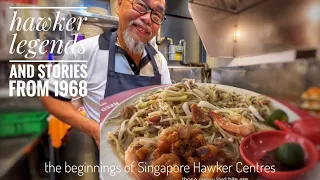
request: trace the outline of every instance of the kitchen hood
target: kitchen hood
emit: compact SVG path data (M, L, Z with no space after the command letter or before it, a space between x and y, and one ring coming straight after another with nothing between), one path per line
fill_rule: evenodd
M191 0L189 3L189 10L197 30L209 57L226 58L245 57L289 50L315 50L320 49L320 2L317 0L233 0Z

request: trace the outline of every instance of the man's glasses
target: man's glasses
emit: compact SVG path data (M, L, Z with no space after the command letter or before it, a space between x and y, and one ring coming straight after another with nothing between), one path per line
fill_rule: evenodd
M140 13L141 14L145 14L149 12L150 9L151 11L151 15L150 13L151 19L154 23L155 23L159 25L162 24L163 21L167 19L166 18L165 15L157 10L151 8L147 3L142 0L133 0L132 5L133 9Z

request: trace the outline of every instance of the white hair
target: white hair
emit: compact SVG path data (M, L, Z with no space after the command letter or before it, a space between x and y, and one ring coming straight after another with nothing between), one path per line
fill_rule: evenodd
M135 55L143 55L144 50L145 48L145 44L142 42L138 41L130 35L129 31L127 28L124 32L123 30L123 35L124 41L129 51ZM132 25L133 23L133 21L131 21L129 25Z

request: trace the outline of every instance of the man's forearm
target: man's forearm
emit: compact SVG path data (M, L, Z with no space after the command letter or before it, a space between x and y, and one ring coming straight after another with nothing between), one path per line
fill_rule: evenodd
M91 136L98 136L99 134L99 123L91 119L90 119L83 115L69 102L62 101L49 96L50 97L41 97L41 100L43 104L49 112L62 121L82 131Z

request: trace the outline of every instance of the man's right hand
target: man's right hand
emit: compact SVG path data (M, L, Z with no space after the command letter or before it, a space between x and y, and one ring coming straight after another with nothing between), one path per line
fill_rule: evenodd
M72 105L71 102L63 101L50 96L46 97L41 97L41 101L48 111L50 113L56 117L60 120L70 125L75 128L76 128L90 136L94 139L99 149L100 143L100 127L99 123L91 119L90 119L79 112L77 108Z
M97 124L97 126L95 125L92 129L91 133L91 137L95 140L95 142L99 149L100 149L100 127L99 123L95 123Z

